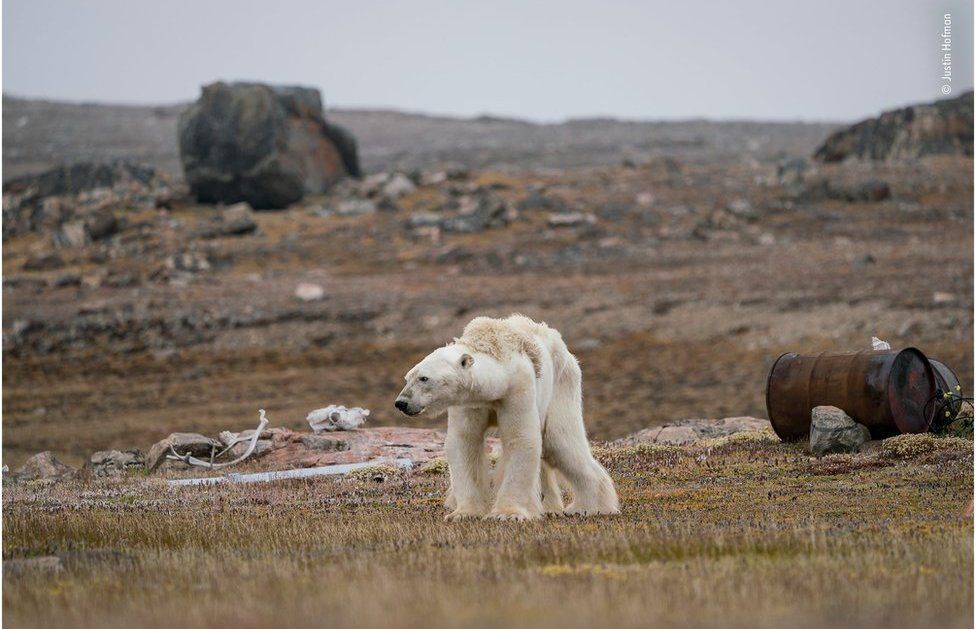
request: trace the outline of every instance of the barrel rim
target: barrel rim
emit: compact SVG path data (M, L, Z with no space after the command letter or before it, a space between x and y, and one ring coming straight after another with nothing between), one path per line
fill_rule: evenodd
M770 403L770 391L773 374L777 365L785 356L797 353L788 351L780 354L773 363L768 372L766 380L765 401L766 405L767 417L774 431L781 440L788 440L780 432L773 418Z
M926 404L923 408L923 415L922 420L924 429L920 431L915 429L915 427L904 422L904 417L896 417L891 404L890 395L893 390L892 381L894 369L889 374L886 386L889 398L887 404L889 413L891 413L891 420L902 434L907 434L919 432L927 432L933 423L935 412L935 404ZM910 346L897 351L893 360L897 360L902 354L915 354L921 361L927 376L930 386L928 402L934 398L937 381L935 375L935 371L928 358L920 349Z

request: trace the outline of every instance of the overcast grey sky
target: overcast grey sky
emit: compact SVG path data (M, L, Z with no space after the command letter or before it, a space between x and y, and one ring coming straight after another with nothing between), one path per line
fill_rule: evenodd
M716 118L835 120L858 119L892 107L941 97L943 13L953 13L953 94L972 88L972 1L889 0L739 1L509 0L456 1L330 0L251 2L244 0L3 0L3 90L14 95L78 101L160 103L194 99L205 82L241 79L319 86L328 106L386 108L459 115L495 114L551 121L572 117L603 115L641 119Z

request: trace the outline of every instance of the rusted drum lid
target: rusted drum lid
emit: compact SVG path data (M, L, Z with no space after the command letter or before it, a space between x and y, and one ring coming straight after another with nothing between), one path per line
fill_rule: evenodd
M887 397L893 421L902 433L918 433L927 431L933 420L935 409L933 401L936 391L936 381L933 368L919 349L907 348L898 353L892 364L887 387Z
M938 360L929 358L929 361L933 369L935 375L938 388L943 393L949 393L958 394L957 388L960 384L959 378L952 369L942 362ZM943 412L950 411L950 416L942 421L947 422L954 420L962 408L962 402L955 401L943 407L941 401L937 400L935 404L936 410L941 408Z

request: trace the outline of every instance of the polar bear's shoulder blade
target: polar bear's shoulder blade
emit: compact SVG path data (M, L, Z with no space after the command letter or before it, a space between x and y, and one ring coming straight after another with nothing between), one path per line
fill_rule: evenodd
M477 317L467 324L459 341L472 350L486 354L498 360L504 360L517 352L529 357L537 376L541 373L542 357L542 350L535 336L549 328L521 315L513 315L505 319L497 319L486 317Z

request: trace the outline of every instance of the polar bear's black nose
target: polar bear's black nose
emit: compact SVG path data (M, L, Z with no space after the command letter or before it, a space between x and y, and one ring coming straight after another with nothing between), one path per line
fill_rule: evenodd
M397 400L395 403L395 407L402 412L406 413L408 406L408 402L404 400Z

